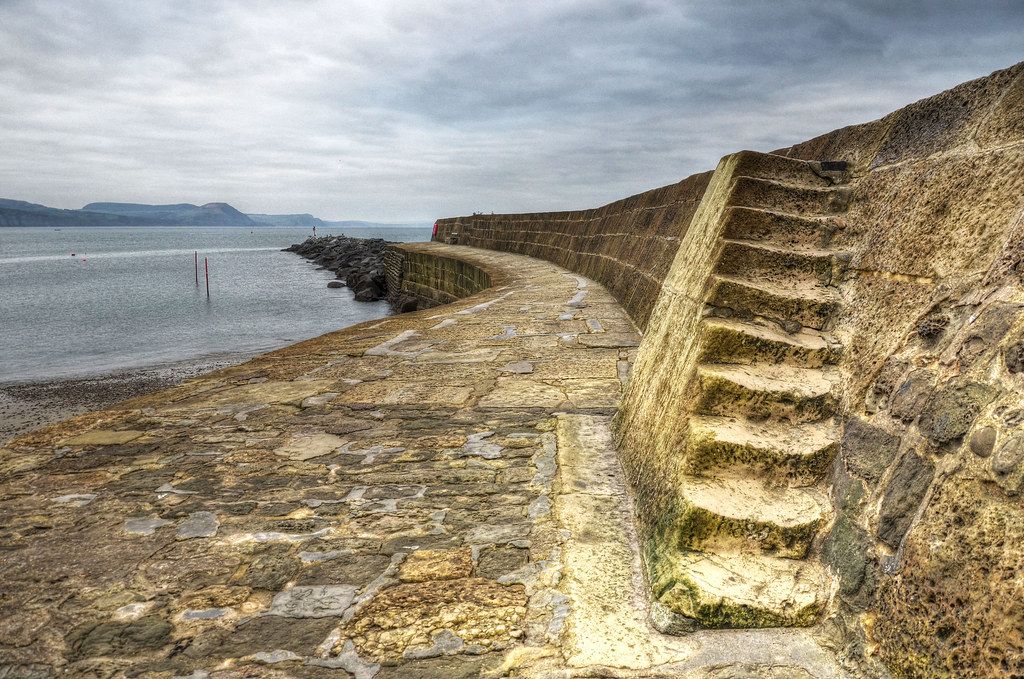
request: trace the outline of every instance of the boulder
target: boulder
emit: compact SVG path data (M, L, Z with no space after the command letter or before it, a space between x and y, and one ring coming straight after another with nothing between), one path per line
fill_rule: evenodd
M934 388L935 376L930 370L920 370L912 373L909 377L892 396L890 409L892 416L906 423L912 421L918 417L928 402Z
M356 301L375 301L383 299L387 296L387 284L383 266L384 253L390 243L382 239L365 239L342 236L324 236L308 239L302 243L293 245L285 249L307 258L335 273L339 280L329 282L327 287L336 288L346 285L354 291Z

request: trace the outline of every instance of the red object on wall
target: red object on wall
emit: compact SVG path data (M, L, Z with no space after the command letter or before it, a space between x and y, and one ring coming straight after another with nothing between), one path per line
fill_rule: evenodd
M438 222L435 221L433 228L432 237L436 237L437 236L438 228Z

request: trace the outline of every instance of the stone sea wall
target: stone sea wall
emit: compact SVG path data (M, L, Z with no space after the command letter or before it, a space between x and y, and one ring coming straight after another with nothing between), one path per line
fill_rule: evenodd
M392 246L384 252L384 271L389 298L397 302L396 306L401 310L409 310L447 304L489 288L494 284L492 273L474 263L468 261ZM407 301L414 303L407 309Z
M522 254L547 260L602 283L621 303L639 327L644 328L664 278L710 178L710 173L701 173L687 178L675 184L638 194L595 209L512 215L476 215L439 220L435 240Z
M831 512L812 548L837 581L822 619L852 671L877 676L1024 676L1024 644L1019 613L1024 567L1024 513L1019 494L1024 474L1024 99L1024 63L910 105L871 123L844 128L773 153L797 160L846 162L842 209L825 221L795 220L778 228L824 228L833 270L825 277L838 302L821 327L842 346L832 394L839 420L839 441L829 476ZM694 331L701 317L729 307L709 305L714 266L728 266L731 231L754 232L731 206L765 206L790 215L810 205L797 193L790 204L750 191L742 153L725 158L719 169L594 210L516 215L480 215L440 220L436 239L540 257L603 282L646 332L619 419L622 455L637 496L642 532L668 519L686 450L688 386L695 363ZM825 256L794 232L789 257ZM780 166L778 177L762 176L785 188L791 181Z
M1020 358L1024 333L1024 69L1020 64L911 105L872 123L845 128L776 153L804 159L842 158L851 162L857 177L843 229L835 236L852 254L843 287L844 311L836 330L844 335L843 437L833 483L837 517L822 553L840 577L840 617L865 647L846 649L854 656L874 649L897 676L1019 676L1024 670L1020 609L1024 514L1018 494L1024 469L1024 380Z

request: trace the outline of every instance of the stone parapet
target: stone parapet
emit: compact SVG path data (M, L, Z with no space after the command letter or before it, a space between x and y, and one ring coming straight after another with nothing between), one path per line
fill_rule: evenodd
M435 241L446 242L456 233L460 244L523 254L547 260L599 282L607 288L623 306L641 329L645 327L660 287L710 178L710 173L702 173L688 178L676 184L632 196L596 209L513 215L475 215L439 220Z
M385 253L384 262L389 297L395 298L401 295L409 296L417 299L419 308L427 308L441 304L447 304L489 288L494 284L491 272L475 263L468 261L440 255L431 251L425 251L412 244L391 245Z

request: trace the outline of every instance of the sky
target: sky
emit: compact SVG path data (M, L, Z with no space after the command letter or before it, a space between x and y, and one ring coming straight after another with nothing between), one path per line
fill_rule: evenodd
M875 119L898 107L1024 59L1024 0L920 1L688 0L431 0L427 2L376 0L0 0L0 196L73 209L91 201L229 203L246 212L311 213L324 218L404 222L480 212L520 212L593 207L712 168L720 157L737 149L776 149L849 124Z

